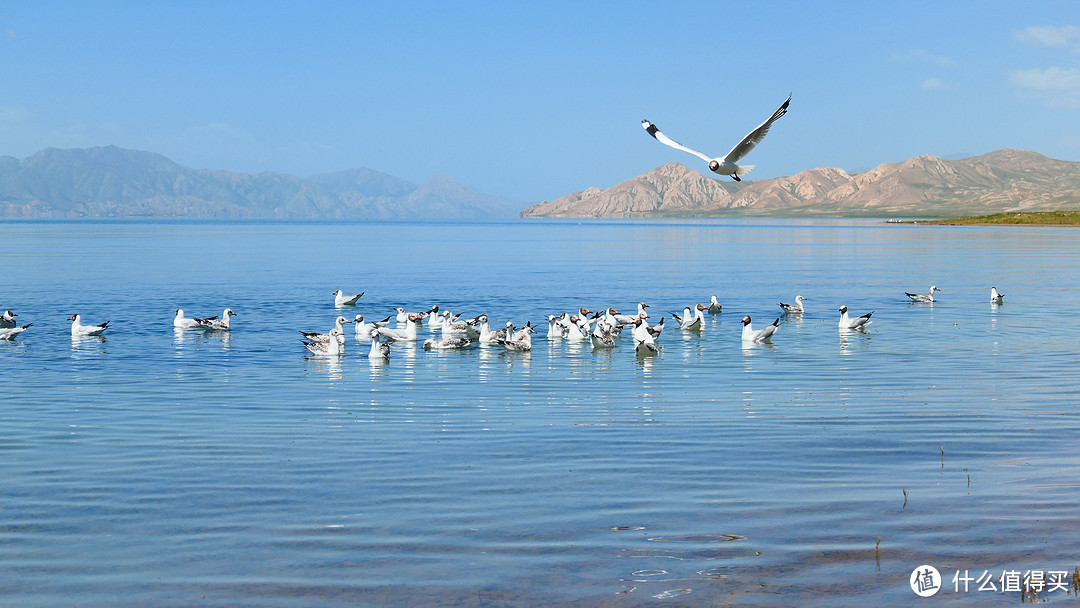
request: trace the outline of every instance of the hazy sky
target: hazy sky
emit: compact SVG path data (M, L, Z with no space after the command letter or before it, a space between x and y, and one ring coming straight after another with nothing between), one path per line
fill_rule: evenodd
M793 93L790 111L744 162L758 165L751 178L770 178L826 165L857 170L926 153L947 156L1009 148L1031 149L1062 160L1080 160L1080 6L1071 1L992 2L600 2L48 2L4 2L0 20L0 154L23 158L47 147L73 148L110 145L157 152L191 168L310 174L364 166L419 182L441 173L488 193L531 204L592 186L606 188L673 160L704 171L704 162L651 140L639 124L647 117L677 141L720 156Z

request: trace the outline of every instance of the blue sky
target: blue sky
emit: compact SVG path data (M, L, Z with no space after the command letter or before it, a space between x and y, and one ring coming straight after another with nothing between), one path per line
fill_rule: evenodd
M248 172L274 171L302 176L363 166L420 182L441 173L488 193L534 204L592 186L606 188L673 160L704 171L704 162L651 140L639 125L645 117L686 145L720 156L792 93L792 107L744 162L758 166L750 178L770 178L826 165L856 170L928 153L945 156L1015 147L1080 162L1080 9L1075 2L793 2L733 3L711 2L280 2L10 2L0 10L0 154L23 158L47 147L73 148L110 145L157 152L189 167Z

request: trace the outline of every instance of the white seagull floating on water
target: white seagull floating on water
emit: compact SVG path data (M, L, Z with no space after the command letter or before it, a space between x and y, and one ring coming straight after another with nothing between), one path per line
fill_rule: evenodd
M708 312L711 314L718 314L722 312L722 306L718 301L716 295L712 295L711 298L710 303L708 306Z
M783 104L764 122L748 134L725 156L713 158L701 152L683 145L671 139L658 130L656 125L642 119L642 126L649 134L660 142L673 148L684 151L699 157L707 162L711 171L720 175L731 175L735 181L741 181L741 177L753 169L754 165L743 166L735 164L748 154L767 134L772 124L786 113L791 99L790 94Z
M870 318L873 313L873 311L860 316L853 319L849 317L848 311L848 307L845 305L839 308L841 315L839 322L839 329L859 329L866 326L870 323Z
M0 328L14 328L17 324L14 318L18 316L16 313L10 310L6 310L0 318Z
M742 338L743 342L761 342L770 341L772 336L778 328L779 317L770 325L762 329L754 330L751 323L751 317L747 315L743 317L742 322L743 326L742 331Z
M463 348L473 343L471 338L464 336L454 336L438 339L434 338L430 338L424 341L422 348L426 350L453 350Z
M795 304L787 304L780 301L779 306L788 314L801 314L805 312L803 303L806 299L801 295L797 295L795 299Z
M410 316L415 316L417 323L422 323L424 319L430 316L428 312L408 312L404 307L398 307L394 309L398 312L395 318L399 328L400 327L404 326ZM438 323L441 321L436 314Z
M703 312L708 307L699 303L692 309L689 307L684 308L683 314L681 316L675 313L672 313L673 318L679 323L680 329L694 331L701 330L704 320Z
M174 328L179 329L187 329L196 327L198 324L194 318L186 318L182 309L177 309L176 312L173 323Z
M394 329L387 327L379 327L377 330L380 335L395 341L417 341L417 323L421 320L418 314L410 313L406 316L405 327Z
M342 290L338 289L333 294L335 297L335 307L352 306L356 305L358 299L362 297L365 292L360 293L352 296L346 296Z
M591 341L593 349L606 349L613 348L616 344L615 340L616 336L613 333L613 326L605 319L600 319L596 324L591 334Z
M609 309L609 313L612 314L620 325L633 325L638 318L642 318L647 315L646 308L650 306L644 302L639 302L637 308L637 314L632 316L619 313L619 312L613 309Z
M0 340L12 340L28 328L34 324L32 322L19 327L6 327L0 328Z
M299 331L305 338L313 342L326 342L330 340L331 336L336 336L339 341L344 345L344 333L343 324L353 322L342 316L338 316L333 329L340 330L336 332L332 331L325 333Z
M316 355L335 356L343 355L345 352L345 343L343 331L340 326L336 326L326 337L324 341L315 340L302 342L311 353Z
M635 346L635 353L640 356L649 356L658 354L660 350L655 338L659 335L659 332L654 333L654 330L647 325L644 316L636 320L634 324L634 329L632 334ZM661 322L658 326L662 326L663 318Z
M97 325L83 325L81 319L81 315L76 313L66 320L72 321L71 332L72 337L98 336L102 334L106 329L110 321Z
M375 321L371 323L365 323L363 314L358 314L354 316L355 333L357 340L363 340L369 337L372 331L376 330L380 327L388 326L390 318L389 316L380 321Z
M377 328L370 331L369 335L371 339L371 347L369 351L368 358L372 360L389 360L390 350L390 345L391 344L379 341L380 332Z
M207 318L195 318L198 327L205 329L223 331L229 331L231 328L231 317L237 314L230 308L225 308L220 319L216 316Z
M991 292L990 299L992 303L997 304L1003 304L1004 294L999 293L995 287L991 287Z
M558 316L554 315L548 315L548 330L547 337L550 339L563 339L568 337L569 332L569 328L564 322L567 313Z
M941 291L937 286L931 286L929 290L926 294L918 294L906 292L906 295L914 302L923 302L930 303L934 302L934 292Z
M536 333L535 329L531 327L531 322L527 322L526 326L517 332L509 339L500 339L499 343L503 345L506 349L511 351L526 352L531 351L532 346L531 341L531 334Z

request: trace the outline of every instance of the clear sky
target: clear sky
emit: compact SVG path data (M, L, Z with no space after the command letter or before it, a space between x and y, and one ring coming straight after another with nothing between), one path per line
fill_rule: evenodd
M770 178L826 165L854 171L927 153L945 156L1017 147L1080 162L1080 4L1072 1L980 2L584 2L221 2L5 2L0 11L0 154L23 158L47 147L73 148L111 145L160 153L188 167L247 172L274 171L302 176L363 166L421 183L440 172L482 191L531 204L594 186L606 188L672 160L704 171L704 162L651 140L639 124L646 117L677 141L720 156L793 93L790 111L743 162L758 165L751 178Z

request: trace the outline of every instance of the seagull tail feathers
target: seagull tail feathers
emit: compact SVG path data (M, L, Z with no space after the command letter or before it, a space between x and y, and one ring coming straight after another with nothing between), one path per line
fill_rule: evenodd
M747 174L753 170L757 165L737 165L734 175L741 177Z

